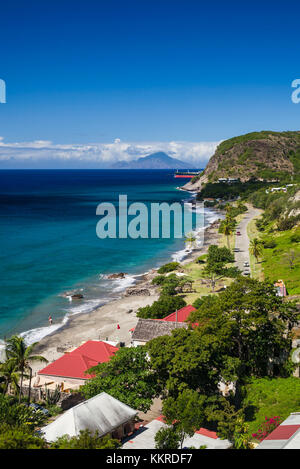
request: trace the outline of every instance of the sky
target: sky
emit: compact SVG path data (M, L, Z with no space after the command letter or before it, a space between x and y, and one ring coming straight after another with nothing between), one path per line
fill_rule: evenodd
M0 5L0 78L6 83L6 103L0 103L0 168L17 167L104 167L118 160L128 160L160 150L180 159L203 165L212 154L220 141L241 134L258 130L300 130L300 105L292 102L292 81L300 78L299 48L300 38L300 3L288 0L217 1L185 0L53 0L17 1L11 0Z

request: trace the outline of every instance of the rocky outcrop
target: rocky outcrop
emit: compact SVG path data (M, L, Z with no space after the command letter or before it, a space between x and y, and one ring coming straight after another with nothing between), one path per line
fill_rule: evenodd
M125 278L127 274L122 272L120 273L116 273L108 275L108 279L121 279Z
M299 168L300 140L300 132L280 132L265 131L261 132L255 132L230 139L222 142L217 148L215 153L211 158L206 168L198 180L192 180L185 185L182 189L193 191L200 191L202 186L208 182L218 182L218 178L238 178L243 182L253 178L263 180L270 180L275 179L283 174L299 174Z
M134 287L132 288L128 288L126 291L124 296L128 297L129 296L150 296L151 294L149 290L149 289L141 287Z

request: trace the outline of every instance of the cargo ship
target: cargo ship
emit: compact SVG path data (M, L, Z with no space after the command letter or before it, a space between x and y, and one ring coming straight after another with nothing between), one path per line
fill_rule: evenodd
M174 175L175 178L192 178L199 175L202 172L200 171L181 171L177 170Z

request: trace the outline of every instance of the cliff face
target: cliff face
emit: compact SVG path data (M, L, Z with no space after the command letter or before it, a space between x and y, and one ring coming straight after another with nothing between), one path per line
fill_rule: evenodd
M199 179L195 183L190 182L183 187L188 190L199 190L202 185L207 182L217 182L219 178L240 178L241 181L246 181L253 177L259 179L270 180L278 178L288 174L300 174L300 132L278 132L264 131L247 134L224 141L218 146L215 153L211 158L204 172Z

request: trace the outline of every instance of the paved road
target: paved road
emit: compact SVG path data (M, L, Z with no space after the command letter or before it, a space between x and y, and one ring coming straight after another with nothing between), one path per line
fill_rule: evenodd
M248 270L250 271L250 267L245 269L244 262L248 262L250 266L249 245L250 244L247 232L247 226L250 221L261 213L261 210L253 208L250 208L242 220L237 226L236 230L241 232L241 236L236 236L235 247L239 249L239 252L235 252L235 264L241 271Z

